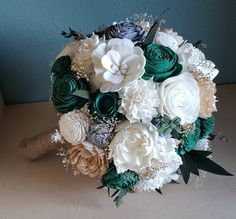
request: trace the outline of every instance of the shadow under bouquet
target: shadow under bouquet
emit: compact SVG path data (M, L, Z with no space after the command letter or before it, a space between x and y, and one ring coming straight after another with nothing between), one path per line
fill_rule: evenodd
M221 175L232 175L209 158L210 153L209 143L212 139L212 132L215 120L212 113L216 111L216 89L213 80L218 73L214 63L207 59L200 49L203 45L200 41L195 44L189 43L171 29L161 28L161 19L136 19L132 21L118 22L86 36L71 29L69 33L61 32L66 37L73 37L75 41L65 47L57 57L52 67L52 85L51 100L60 116L57 128L41 134L33 138L24 140L21 144L23 151L28 158L33 160L38 158L50 150L57 148L65 166L72 169L75 175L81 174L100 179L102 185L97 188L107 188L110 195L110 189L115 190L112 195L117 206L121 204L124 196L129 193L155 190L160 193L163 185L169 183L176 183L181 175L187 184L191 174L199 175L199 169Z

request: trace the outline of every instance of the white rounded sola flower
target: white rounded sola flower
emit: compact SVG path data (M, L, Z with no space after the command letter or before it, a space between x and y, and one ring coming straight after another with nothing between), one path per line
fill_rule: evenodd
M177 51L179 47L183 42L183 37L178 35L177 32L173 32L173 29L165 29L161 31L159 31L157 32L154 40L155 43L160 44L164 46L168 47L175 52Z
M73 145L79 144L80 143L85 140L87 132L88 132L89 128L89 121L88 117L84 113L79 110L75 110L73 111L72 111L62 115L59 121L59 126L61 135L62 135L65 140Z
M200 63L204 60L205 60L205 56L203 52L197 48L195 48L191 43L187 43L183 45L177 50L178 57L179 59L179 63L182 65L183 69L182 71L189 71L189 68L191 68L191 66L194 66Z
M172 180L178 180L179 175L176 172L178 168L182 165L182 161L181 157L177 154L175 150L178 142L174 139L169 137L163 137L159 136L155 144L157 154L156 158L152 160L152 164L151 168L149 168L143 171L140 175L140 179L138 183L135 187L134 190L138 192L145 191L149 191L154 190L160 188L165 184L170 182Z
M100 83L100 92L113 92L118 91L124 86L128 84L141 77L144 73L145 59L143 52L141 48L134 45L132 41L128 39L121 39L115 38L108 41L107 43L103 42L93 51L92 56L96 78Z
M124 87L120 93L120 97L122 98L121 107L120 111L125 114L126 118L132 123L137 122L143 121L142 122L147 124L151 122L152 118L157 115L157 108L160 102L158 94L157 85L150 79L149 81L141 79L140 79Z
M194 78L192 74L186 72L174 77L170 77L160 84L159 93L160 100L160 104L158 110L162 115L166 115L173 119L178 116L181 120L181 125L195 122L198 116L200 109L200 96L199 87L197 82Z
M110 160L112 158L115 165L118 173L122 173L128 170L134 171L138 173L144 168L151 166L151 160L157 156L155 149L155 139L159 134L155 131L151 131L142 123L134 123L130 124L129 122L124 122L119 126L119 130L111 142L109 147L110 151L109 156Z

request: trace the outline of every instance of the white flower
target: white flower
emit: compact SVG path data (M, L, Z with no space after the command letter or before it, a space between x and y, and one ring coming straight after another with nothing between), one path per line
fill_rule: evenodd
M219 70L215 68L215 64L212 61L208 60L203 60L203 61L197 64L194 64L189 66L189 70L194 76L197 80L214 80L214 78L218 75L219 71Z
M177 52L179 59L179 63L182 65L183 69L182 71L188 71L190 66L196 65L203 61L205 58L205 57L204 53L197 48L195 48L191 43L187 43L183 45L177 50Z
M72 111L62 115L59 121L60 132L63 137L65 140L73 145L75 145L80 143L85 140L86 136L87 131L88 133L89 127L89 120L87 116L82 112L78 110L73 110L75 111Z
M194 150L200 150L207 151L209 148L209 140L207 139L202 139L200 140L199 140L194 148Z
M181 120L181 125L195 122L198 116L200 109L200 104L199 89L197 81L194 78L192 74L188 73L182 73L179 75L174 77L170 77L160 84L159 93L160 100L160 104L158 110L162 115L166 114L168 116L172 119L178 116Z
M175 139L167 137L160 137L160 135L155 144L156 149L157 153L157 157L156 158L152 160L152 164L151 168L148 168L143 171L140 175L140 179L138 183L135 187L134 190L138 192L144 191L148 191L157 189L161 187L165 184L170 182L172 180L178 180L179 175L176 172L180 165L182 165L182 160L180 156L175 151L178 143Z
M179 47L183 42L183 37L179 36L176 31L174 33L172 29L164 29L164 30L157 32L157 33L154 40L155 43L160 44L164 46L169 47L171 49L175 52L177 51Z
M157 115L157 108L159 104L159 100L157 86L151 79L148 81L146 80L140 79L129 85L125 86L122 90L120 95L122 99L120 111L124 113L127 119L132 123L141 121L144 123L150 123L153 117Z
M110 40L106 43L102 43L93 51L92 58L95 72L97 80L99 81L101 86L100 89L101 92L105 92L112 91L110 92L118 91L124 86L134 81L142 76L144 72L145 60L142 49L134 45L132 41L128 39L119 39L115 38Z
M109 148L110 148L109 159L113 158L113 161L116 167L118 174L127 171L128 169L133 171L140 172L144 168L151 166L151 160L157 156L155 149L155 138L158 137L158 133L155 130L151 131L141 123L133 123L131 124L127 122L122 124L119 131L116 134L111 142Z
M91 54L96 47L98 46L99 42L99 37L94 34L90 37L86 37L86 38L71 44L67 45L63 51L58 55L58 58L62 56L68 55L71 57L72 61L73 70L77 71L84 74L88 75L95 72L94 71L92 61Z

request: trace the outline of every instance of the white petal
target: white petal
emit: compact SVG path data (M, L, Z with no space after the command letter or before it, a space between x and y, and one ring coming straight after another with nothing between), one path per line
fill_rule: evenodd
M103 77L105 80L115 84L117 84L121 83L124 78L124 76L122 75L118 75L111 73L113 72L107 71L103 74Z
M110 50L110 51L106 53L107 54L103 56L101 60L101 62L104 68L109 71L114 73L118 70L118 66L119 67L121 62L121 58L120 54L116 51L114 50Z

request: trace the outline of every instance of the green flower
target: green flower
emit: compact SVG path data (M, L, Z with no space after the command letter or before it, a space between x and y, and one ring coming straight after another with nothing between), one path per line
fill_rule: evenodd
M201 134L200 139L205 138L207 138L212 132L214 127L215 121L215 119L213 115L212 117L210 117L206 119L200 119L201 123Z
M54 73L54 77L60 77L60 78L64 76L62 75L66 75L65 74L70 72L71 64L71 58L68 56L63 56L59 58L54 62L54 63L51 69L51 73L52 72Z
M185 135L184 136L182 139L181 143L186 151L191 151L196 145L200 138L201 132L201 124L200 119L197 119L194 124L195 124L195 128L194 131L191 131Z
M109 168L103 176L101 180L103 186L107 187L108 188L120 190L131 190L136 183L138 182L138 175L134 172L129 170L123 173L119 174L117 172L116 168L114 164L111 164Z
M144 50L144 54L146 58L145 73L142 78L146 80L151 79L149 78L153 77L155 82L160 82L171 76L175 76L179 73L180 73L182 69L182 65L178 63L178 55L169 48L158 44L154 44L149 44Z
M91 110L94 115L99 119L106 119L104 120L115 118L118 114L119 100L119 96L117 92L100 93L99 91L95 97L91 105Z
M61 77L55 77L54 79L52 91L52 100L57 111L61 113L66 113L75 109L78 108L78 109L83 107L87 101L87 99L83 98L82 97L77 95L76 92L81 91L89 92L88 91L88 85L86 80L84 79L76 79L72 74L68 73Z

